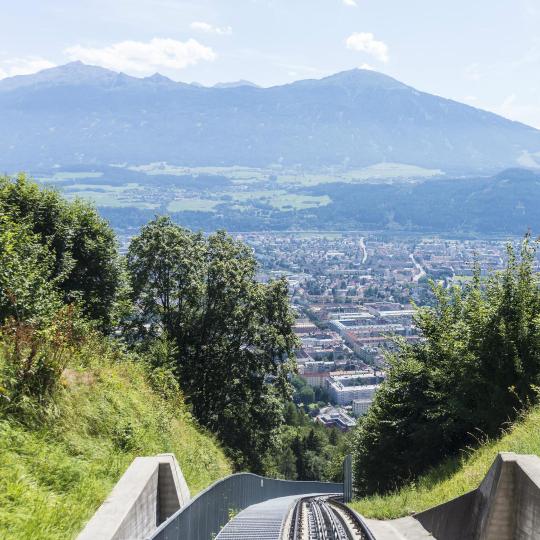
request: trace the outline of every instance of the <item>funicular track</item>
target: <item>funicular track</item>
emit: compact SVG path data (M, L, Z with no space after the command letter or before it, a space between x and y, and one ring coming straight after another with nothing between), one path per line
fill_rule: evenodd
M288 535L283 537L289 540L374 540L373 536L361 518L349 508L334 497L328 496L314 496L300 499L294 507Z

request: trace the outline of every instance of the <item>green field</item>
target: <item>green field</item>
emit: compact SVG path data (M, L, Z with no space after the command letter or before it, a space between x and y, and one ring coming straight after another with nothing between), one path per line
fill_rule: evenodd
M269 204L274 207L282 211L291 210L300 210L328 205L331 201L330 197L326 195L322 196L313 196L298 194L285 193L281 195L277 195L270 200Z
M169 212L195 211L202 212L215 212L215 206L221 203L223 201L198 198L186 198L182 199L174 200L168 203L167 208Z
M129 195L120 195L116 192L109 192L103 193L87 190L80 190L82 191L68 192L64 193L67 199L81 198L89 201L99 207L109 207L118 208L133 207L143 209L155 209L159 207L160 203L149 202L135 198Z
M44 182L60 182L68 180L99 178L103 176L103 172L98 172L90 171L86 172L82 171L73 172L67 171L62 171L46 177L41 177L35 178L39 181Z
M439 170L426 169L419 167L410 165L395 163L380 163L360 169L348 171L330 171L326 174L319 173L315 174L306 173L298 174L287 173L278 175L278 183L284 185L288 184L295 185L311 186L328 183L342 182L347 183L379 182L390 181L405 181L422 178L428 178L444 174Z
M319 172L303 172L294 169L270 168L263 169L239 166L229 167L188 167L162 163L151 163L145 165L126 167L125 171L135 171L141 174L137 182L130 182L92 183L94 178L108 179L102 172L81 172L59 171L39 180L46 183L56 183L64 192L68 198L80 197L92 201L97 207L122 208L134 208L152 210L166 207L169 212L215 212L218 205L225 204L230 208L233 204L248 210L258 204L264 204L282 212L306 210L328 205L332 202L328 195L317 196L298 193L299 188L337 182L351 183L412 181L411 179L428 178L439 175L442 171L426 169L410 165L395 163L381 163L360 169L347 171L338 169ZM211 190L202 182L200 188L192 183L188 185L165 183L159 186L155 175L191 176L204 175L215 175L227 178L234 186L219 192ZM77 182L66 186L68 180Z
M294 193L290 193L283 189L276 190L261 190L247 191L232 193L227 193L223 195L229 195L234 201L243 202L259 202L267 204L275 208L283 211L290 210L299 210L327 205L332 201L328 196L314 196Z
M186 167L163 163L150 163L150 164L133 167L129 167L130 170L142 172L150 176L159 175L175 175L179 176L188 175L199 175L199 174L224 176L233 180L260 180L264 179L271 173L263 169L237 166L238 167L218 167L214 166L200 167Z

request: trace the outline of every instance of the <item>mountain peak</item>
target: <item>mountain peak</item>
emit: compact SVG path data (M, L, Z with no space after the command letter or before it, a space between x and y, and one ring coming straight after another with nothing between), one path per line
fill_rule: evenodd
M230 82L224 82L216 83L213 87L215 88L219 88L223 89L228 88L245 87L245 86L257 88L261 88L258 85L250 81L241 79L241 80Z
M157 72L152 75L144 78L143 80L154 83L161 84L174 84L172 85L180 84L163 75L158 72Z
M76 61L46 69L30 75L21 75L8 78L0 81L0 90L4 91L8 91L26 87L36 86L83 85L81 84L97 85L108 84L122 80L128 80L133 78L127 75L96 66L85 64L80 61Z
M520 182L525 181L536 181L540 180L540 172L536 170L521 168L509 168L498 173L494 178L496 180L507 180Z
M407 88L406 85L387 75L373 70L367 69L356 68L354 69L340 72L321 79L321 82L328 84L333 84L345 86L354 86L373 87L390 89Z

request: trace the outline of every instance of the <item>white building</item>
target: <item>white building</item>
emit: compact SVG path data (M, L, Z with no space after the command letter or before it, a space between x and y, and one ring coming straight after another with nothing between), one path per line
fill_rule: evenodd
M360 417L366 414L373 401L372 399L358 399L352 401L352 412L355 417Z
M355 400L372 400L375 393L384 377L371 374L357 374L355 375L333 376L326 380L326 384L331 400L338 405L349 405Z

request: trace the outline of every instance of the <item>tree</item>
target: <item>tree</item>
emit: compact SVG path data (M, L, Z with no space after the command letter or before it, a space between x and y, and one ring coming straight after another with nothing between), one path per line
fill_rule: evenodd
M206 264L205 255L206 247L201 235L195 235L171 222L169 217L158 217L142 228L140 234L131 241L128 252L127 261L130 276L132 296L135 306L135 320L138 336L147 334L151 337L155 337L163 333L186 346L193 337L188 334L192 331L193 321L200 319L203 308L203 301Z
M308 405L314 402L315 397L315 393L313 389L309 386L306 385L300 390L299 395L299 401L305 405Z
M298 479L304 480L305 474L305 454L306 450L304 442L302 438L297 434L292 441L291 446L292 451L295 457L297 475Z
M255 281L256 262L250 249L221 231L207 238L178 227L168 217L159 217L149 223L131 243L127 259L136 311L135 320L139 335L158 335L164 331L174 343L177 351L175 372L195 415L202 424L214 431L229 448L239 468L248 467L257 472L262 471L264 455L276 444L277 430L282 422L284 400L290 393L287 377L293 368L292 353L296 341L292 328L294 320L289 305L287 283L283 280L262 284Z
M295 480L298 478L296 467L296 458L293 451L290 447L286 447L284 451L281 453L280 458L278 465L278 470L282 477L286 479Z
M48 188L42 189L36 184L28 180L23 174L14 179L7 177L0 177L0 213L7 215L16 223L25 223L41 244L49 249L53 255L53 261L51 277L55 280L63 300L67 304L78 302L87 316L101 322L103 328L110 328L120 285L121 271L114 232L90 204L78 200L69 202L62 198L58 192Z
M39 324L50 317L58 308L60 304L60 299L55 287L55 281L53 275L54 260L47 248L40 244L36 236L31 233L26 225L14 223L6 216L0 214L0 324L4 323L10 317L20 323L28 323Z
M355 435L355 478L357 490L362 494L387 491L413 478L442 459L475 442L476 433L497 436L503 424L516 417L520 409L537 400L537 388L540 382L540 292L534 271L535 247L527 236L522 245L519 259L509 246L507 268L502 272L493 274L483 283L477 268L472 283L463 290L456 286L449 290L433 284L435 305L418 311L415 319L426 341L413 345L402 343L398 353L389 358L390 366L387 379L378 392L368 413L359 421Z

